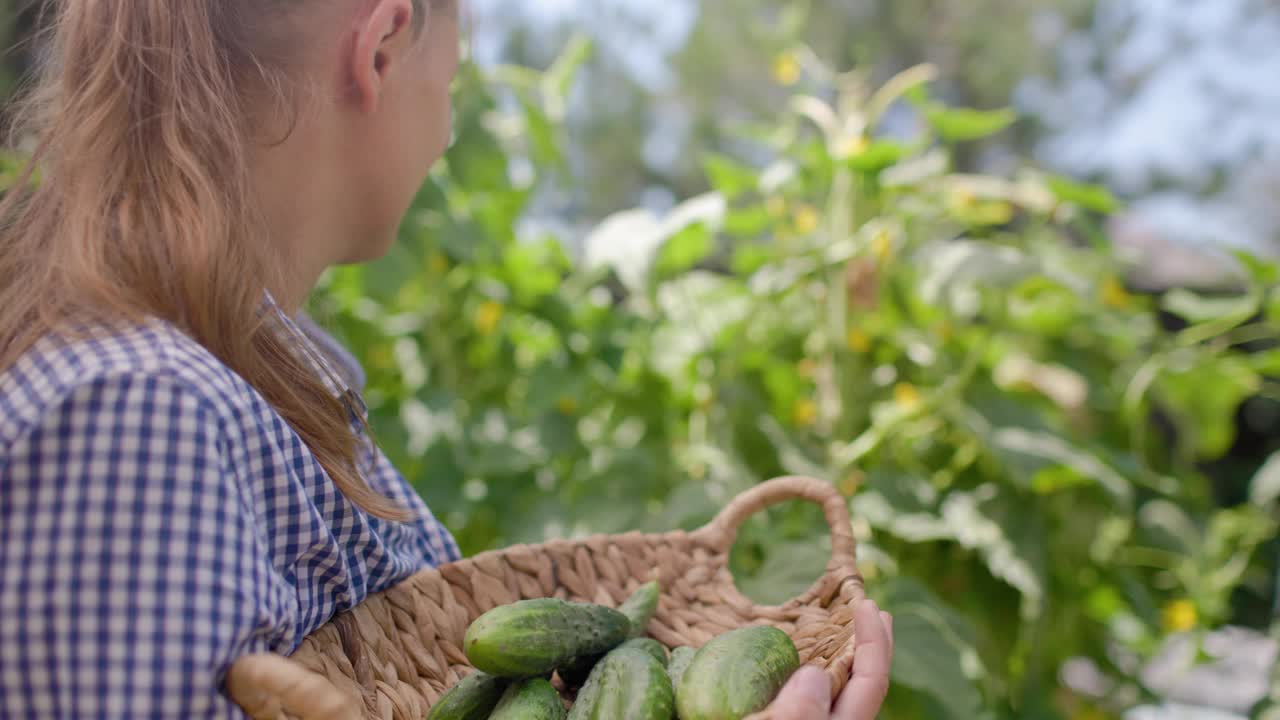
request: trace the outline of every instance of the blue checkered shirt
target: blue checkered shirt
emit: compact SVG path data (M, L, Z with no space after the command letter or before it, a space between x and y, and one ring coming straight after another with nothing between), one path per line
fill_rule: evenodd
M361 456L363 474L373 487L416 513L412 523L393 523L370 516L341 495L308 448L259 393L201 346L169 325L156 321L87 341L49 335L0 375L0 718L244 718L221 690L226 670L238 656L264 650L287 653L326 620L423 567L458 559L455 542L383 454L370 446ZM336 395L361 377L355 364L303 317L298 324L276 311L281 330L289 332Z

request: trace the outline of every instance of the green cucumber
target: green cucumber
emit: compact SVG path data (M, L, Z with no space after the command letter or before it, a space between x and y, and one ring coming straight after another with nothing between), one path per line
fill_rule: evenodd
M619 648L609 653L595 666L569 713L568 720L671 720L674 714L675 700L670 680L662 663L656 657L643 647L633 645Z
M473 666L494 676L520 678L544 675L559 667L564 667L578 657L600 654L620 644L630 630L630 622L620 611L598 605L547 598L522 601L490 610L471 624L464 637L464 652Z
M619 645L617 649L626 648L630 647L640 649L648 653L660 662L664 669L668 664L668 656L665 647L655 640L650 638L632 638Z
M694 655L680 681L676 702L681 720L738 720L767 707L800 664L796 647L787 634L773 627L747 627L725 633L711 640Z
M681 646L671 650L670 659L668 665L668 673L671 679L674 689L678 692L679 686L683 676L693 658L696 653L696 649L686 646Z
M591 671L603 656L587 656L576 660L566 667L558 669L561 678L568 687L572 688L581 687L586 681ZM668 660L665 648L655 640L648 638L633 638L624 642L615 649L633 647L643 650L651 655L666 667Z
M509 683L506 679L494 677L482 672L476 671L464 678L456 684L435 703L426 717L426 720L485 720L498 703Z
M566 720L566 711L559 694L545 678L533 678L512 684L506 691L488 720Z
M660 585L656 580L642 585L617 609L627 616L632 625L629 638L638 638L645 635L648 624L656 612L660 593Z
M636 639L643 637L649 623L656 611L660 593L660 585L656 580L641 586L619 606L618 610L628 617L630 624L629 638ZM586 680L591 670L601 660L602 654L579 657L566 666L558 668L560 676L569 687L580 687ZM665 665L666 659L664 649L662 660Z

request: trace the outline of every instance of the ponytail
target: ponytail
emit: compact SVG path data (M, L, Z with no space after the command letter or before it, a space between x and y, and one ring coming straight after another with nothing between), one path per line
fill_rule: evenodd
M62 0L50 11L42 76L19 107L19 126L35 140L35 156L27 171L40 173L40 183L31 187L28 175L0 204L0 369L9 367L41 336L92 317L110 322L138 322L154 316L179 327L257 389L301 437L345 496L373 515L404 520L406 511L368 486L356 468L360 444L344 409L270 315L259 313L267 288L279 287L285 264L254 213L248 162L256 98L251 89L279 90L282 69L264 58L264 49L273 48L261 18L285 24L287 0Z

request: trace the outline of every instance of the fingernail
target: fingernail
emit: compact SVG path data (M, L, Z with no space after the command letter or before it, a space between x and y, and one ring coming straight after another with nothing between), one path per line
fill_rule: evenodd
M805 666L798 670L792 681L796 683L796 691L799 697L813 702L819 708L829 708L831 701L830 680L825 671L812 666Z

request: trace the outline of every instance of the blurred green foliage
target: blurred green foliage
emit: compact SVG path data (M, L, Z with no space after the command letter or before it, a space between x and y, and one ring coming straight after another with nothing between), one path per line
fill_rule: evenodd
M740 151L739 128L759 123L771 124L781 103L787 100L787 90L763 81L777 71L779 58L790 57L815 70L824 61L838 67L856 67L877 84L924 60L940 69L933 90L950 102L981 108L1004 107L1023 78L1053 74L1056 48L1035 33L1037 27L1085 25L1097 0L695 0L696 19L686 41L666 52L655 26L665 26L661 11L631 9L637 3L618 2L584 3L556 29L532 22L515 23L502 52L507 61L540 66L550 62L567 40L587 27L588 34L628 38L621 48L607 47L584 73L571 104L572 160L580 182L570 189L575 215L596 219L620 207L640 202L646 191L659 187L685 198L708 189L698 156L705 150ZM1014 131L957 149L954 158L962 168L972 168L993 152L1028 152L1037 138L1037 123L1023 122ZM634 62L624 60L641 52L657 54L663 79L637 75ZM494 33L493 18L481 18L478 31ZM646 151L656 143L663 148L655 155ZM619 135L635 140L619 144Z
M375 432L387 452L455 533L467 552L567 535L697 527L736 493L774 475L797 473L828 479L849 498L867 588L897 618L894 683L885 718L1074 718L1111 716L1147 697L1136 668L1171 634L1235 623L1260 626L1275 587L1262 543L1274 543L1280 459L1265 464L1241 496L1224 504L1199 468L1229 450L1243 399L1277 395L1280 351L1257 343L1280 332L1277 267L1242 255L1252 282L1238 297L1207 297L1179 290L1159 299L1129 294L1097 221L1118 206L1106 191L1029 170L1007 177L966 175L964 158L1015 119L1007 113L957 109L942 98L992 107L1007 97L1016 58L1028 58L1025 36L990 32L990 18L1013 12L1024 23L1038 3L873 2L808 23L801 14L766 23L745 1L710 4L680 64L686 81L678 98L697 118L681 168L660 183L694 197L663 217L640 209L610 216L577 252L557 237L517 238L528 209L547 186L590 198L588 216L653 179L634 153L642 126L602 110L581 135L589 162L572 170L564 152L564 108L589 46L574 42L550 70L464 67L457 92L457 142L421 192L388 259L328 273L310 306L363 359ZM819 511L794 504L755 519L741 531L733 566L743 591L764 602L801 593L822 570L829 545ZM1073 656L1092 659L1114 682L1104 698L1076 697L1058 680L1062 663ZM879 132L890 107L912 107L930 128L923 138L892 141ZM887 74L922 56L938 60L946 70ZM601 104L626 115L644 104L638 101ZM1182 318L1182 329L1166 330L1160 312ZM735 89L730 113L716 87ZM837 73L822 57L861 71Z
M788 94L774 123L743 135L753 160L715 153L700 157L711 191L660 217L644 209L619 213L601 223L577 258L555 237L517 239L516 229L541 182L565 182L560 171L529 179L513 172L514 157L557 169L562 137L555 116L586 49L579 43L546 75L524 69L464 70L457 93L457 142L423 189L392 254L382 262L328 273L310 308L365 360L375 429L387 451L470 552L567 535L696 527L735 494L771 476L795 473L829 479L849 498L867 587L897 618L897 657L887 718L1104 717L1147 697L1135 669L1171 634L1244 621L1273 591L1261 544L1273 538L1280 483L1274 462L1258 474L1248 501L1221 507L1197 464L1221 456L1233 442L1235 413L1246 396L1274 393L1280 350L1243 350L1241 342L1276 333L1280 315L1276 266L1241 256L1252 277L1247 293L1224 299L1177 291L1161 300L1130 294L1096 221L1117 204L1106 191L1028 169L1010 178L956 173L953 150L1009 126L1009 114L951 108L931 95L931 69L916 68L877 87L860 74L778 66L774 81ZM751 521L734 549L735 575L753 598L776 602L804 590L826 563L825 526L815 508L796 505ZM1063 661L1089 657L1115 681L1106 698L1074 697L1058 681ZM877 132L885 110L905 102L926 119L930 131L916 140L884 140ZM1170 332L1157 319L1159 310L1184 318L1186 328Z

